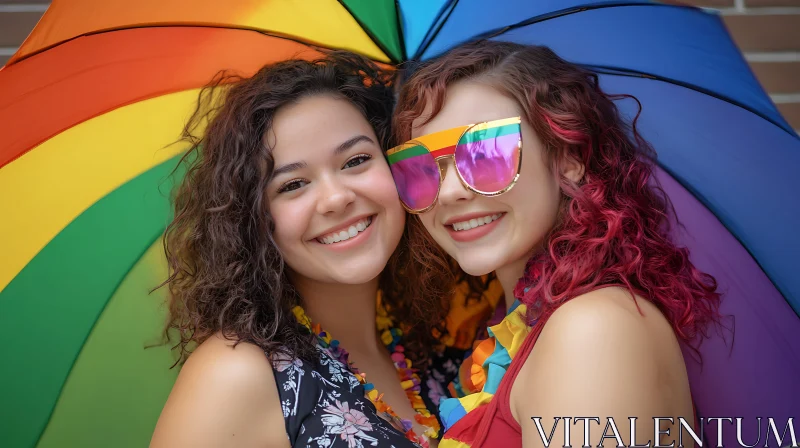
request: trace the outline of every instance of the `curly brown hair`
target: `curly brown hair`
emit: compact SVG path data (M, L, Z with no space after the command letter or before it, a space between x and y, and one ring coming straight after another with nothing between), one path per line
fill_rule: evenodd
M391 115L394 103L394 72L383 70L369 60L350 52L330 51L315 60L289 60L265 66L252 77L244 79L222 72L201 91L196 109L181 135L192 146L179 163L186 173L174 193L174 219L168 226L163 239L170 275L161 286L167 285L171 296L165 335L168 342L173 329L179 334L179 364L187 359L193 343L200 343L218 331L233 341L254 343L270 354L280 352L296 358L314 359L316 341L296 320L290 309L303 302L287 277L288 269L273 238L274 225L264 191L274 166L271 149L264 138L280 108L312 95L333 95L350 101L370 123L384 148L389 144ZM425 236L425 230L416 224L406 227L399 245L379 278L383 301L394 318L409 330L403 342L415 362L424 362L434 342L433 330L440 330L453 280L440 249Z

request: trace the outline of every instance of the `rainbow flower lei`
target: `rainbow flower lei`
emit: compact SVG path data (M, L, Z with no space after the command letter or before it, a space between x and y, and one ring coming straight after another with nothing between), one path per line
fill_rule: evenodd
M416 412L415 421L425 428L422 438L414 432L411 421L398 416L387 403L382 400L383 396L375 389L374 385L366 380L366 374L358 370L353 363L348 360L349 354L330 334L322 329L320 325L312 322L301 306L296 306L292 310L297 320L317 336L321 346L334 358L350 369L364 387L366 397L373 403L379 413L394 426L405 434L406 438L420 445L424 448L429 448L429 438L438 438L440 427L438 420L427 409L421 397L421 380L409 359L404 355L404 347L399 343L402 336L402 330L394 326L393 321L382 304L380 290L377 297L377 304L376 327L380 333L381 341L386 345L401 380L401 384L412 407Z

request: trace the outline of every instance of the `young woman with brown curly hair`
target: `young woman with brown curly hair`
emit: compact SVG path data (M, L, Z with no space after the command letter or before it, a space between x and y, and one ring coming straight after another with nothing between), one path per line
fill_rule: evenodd
M584 446L584 425L594 425L593 446L601 435L617 439L615 444L649 446L653 438L653 417L672 417L671 437L677 437L679 416L692 423L693 406L680 343L696 343L718 319L719 296L714 279L693 266L685 249L676 246L668 236L669 201L652 180L652 148L621 118L613 99L601 90L597 75L561 59L548 48L490 41L466 44L420 66L403 85L395 114L395 131L401 144L386 152L402 201L415 216L408 222L420 221L440 246L470 275L495 272L505 291L508 314L462 365L458 381L451 386L461 398L444 400L439 407L446 431L440 447L541 447L553 436L552 445ZM631 436L631 416L645 423L635 437ZM562 419L597 416L602 421ZM606 418L613 416L616 426L609 430Z
M213 108L215 90L206 90L184 136L192 141L192 149L184 158L187 173L175 196L175 217L164 238L171 275L167 281L171 295L169 328L179 333L184 364L152 438L153 447L244 446L418 446L437 436L438 422L425 408L425 384L411 368L424 364L434 342L432 331L442 321L446 266L429 264L429 254L438 250L405 226L406 217L383 153L387 143L393 102L392 77L365 59L346 52L334 52L316 61L292 60L264 67L253 77L225 85L222 104ZM191 136L207 119L208 124L200 138Z

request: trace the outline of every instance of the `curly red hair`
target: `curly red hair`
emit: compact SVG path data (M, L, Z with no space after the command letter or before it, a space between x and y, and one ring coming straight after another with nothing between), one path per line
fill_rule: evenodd
M441 111L448 86L457 81L478 80L517 100L524 117L542 140L552 169L558 173L561 161L571 157L583 163L586 172L578 185L562 177L560 183L563 199L557 224L546 237L543 250L530 260L514 295L529 306L536 303L538 317L547 317L566 301L601 287L616 285L653 302L667 318L680 340L689 341L700 335L707 336L706 329L712 322L719 322L719 296L716 279L693 266L686 248L677 247L668 237L671 203L653 177L654 151L636 130L636 117L629 126L621 117L614 103L615 99L634 97L606 95L601 89L596 74L563 60L548 48L493 41L480 41L459 47L436 59L420 65L403 85L394 117L395 138L399 142L408 140L416 120L424 115L428 122Z

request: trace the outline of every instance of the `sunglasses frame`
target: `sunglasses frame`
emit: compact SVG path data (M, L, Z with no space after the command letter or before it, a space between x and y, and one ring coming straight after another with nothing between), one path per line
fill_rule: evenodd
M412 214L422 214L432 209L438 201L438 197L446 174L446 170L440 162L448 158L452 158L454 167L458 178L462 186L473 193L487 197L492 197L501 195L512 189L519 179L522 165L522 139L521 116L507 118L487 121L465 125L464 129L456 140L455 147L452 153L434 157L434 162L437 166L439 171L439 178L437 192L431 204L424 209L416 210L408 207L401 197L401 203L405 210ZM484 192L470 186L464 179L463 175L459 170L455 158L455 150L463 137L472 129L477 126L491 124L497 122L509 121L510 120L515 120L514 124L520 125L519 137L516 147L518 158L518 162L515 175L508 186L496 192ZM429 154L433 154L429 146L417 139L443 132L450 132L461 127L457 127L448 129L409 140L392 148L386 152L387 160L389 155L394 154L400 147L404 147L412 143L416 146L421 146L427 150Z

